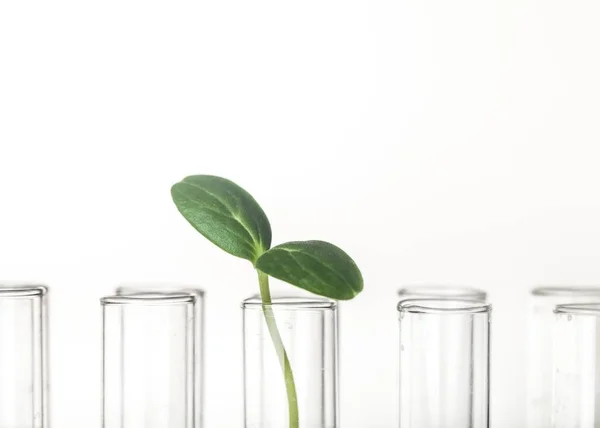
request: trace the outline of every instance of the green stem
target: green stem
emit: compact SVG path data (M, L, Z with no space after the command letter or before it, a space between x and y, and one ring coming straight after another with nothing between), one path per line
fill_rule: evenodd
M270 293L268 275L258 270L260 292L264 316L268 329L280 362L284 377L287 395L289 418L289 428L299 428L298 402L293 372L275 319L271 304L271 297Z

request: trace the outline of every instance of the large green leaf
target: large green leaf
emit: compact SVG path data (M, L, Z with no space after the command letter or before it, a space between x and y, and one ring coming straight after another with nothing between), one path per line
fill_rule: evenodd
M342 250L336 246L327 242L311 240L307 241L288 242L274 247L260 256L255 264L257 269L273 277L284 281L313 293L335 299L342 300L353 299L363 288L363 281L361 273L354 261Z
M193 227L209 240L225 251L235 256L249 260L254 263L261 254L270 248L271 242L271 228L267 217L262 209L251 195L239 186L231 181L221 177L206 175L195 175L187 177L180 182L173 185L171 191L173 200L180 212Z

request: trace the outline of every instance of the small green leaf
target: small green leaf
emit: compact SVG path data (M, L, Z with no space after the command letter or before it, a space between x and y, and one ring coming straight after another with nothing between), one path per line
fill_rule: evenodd
M178 209L183 216L193 227L210 241L225 251L235 256L249 260L254 263L261 254L270 248L271 242L271 228L267 217L262 209L251 195L239 186L231 181L221 177L206 175L187 176L180 182L173 185L171 189L172 198Z
M335 299L342 300L349 300L356 296L363 288L363 281L361 273L354 261L342 250L336 246L327 242L313 240L309 241L288 242L274 247L260 256L255 265L257 269L273 277L284 281L313 293Z

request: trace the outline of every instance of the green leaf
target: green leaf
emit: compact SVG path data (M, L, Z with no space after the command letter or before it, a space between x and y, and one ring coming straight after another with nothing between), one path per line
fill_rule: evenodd
M307 241L288 242L274 247L260 256L255 265L257 269L273 277L284 281L313 293L334 299L343 300L349 300L356 296L363 288L363 281L361 273L354 261L342 250L336 246L327 242L313 240Z
M172 198L178 209L185 219L199 232L210 241L225 251L235 256L249 260L254 263L261 254L270 248L271 242L271 228L267 217L262 209L251 195L239 186L231 181L221 177L206 175L187 176L180 182L173 185L171 189Z

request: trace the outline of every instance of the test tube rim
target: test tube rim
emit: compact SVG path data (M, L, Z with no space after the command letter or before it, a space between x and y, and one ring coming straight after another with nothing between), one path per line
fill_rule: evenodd
M176 283L162 282L128 282L118 284L115 290L115 293L120 296L127 296L148 293L167 293L190 294L203 298L206 292L202 289L194 286Z
M408 284L401 287L396 293L401 297L409 294L424 296L421 298L428 298L429 295L432 298L447 298L451 299L485 301L487 298L487 291L474 287L458 285L448 285L429 283L431 284Z
M595 316L600 317L600 301L598 302L572 303L555 305L554 314L562 314L580 316Z
M133 294L104 296L100 299L102 305L145 305L170 305L194 303L196 299L194 295L187 293L168 293L164 292L160 293L156 292L142 292Z
M242 301L241 307L244 309L254 310L252 309L262 309L263 306L284 310L335 310L337 307L337 301L320 297L279 296L273 297L270 304L264 304L264 305L259 295L254 295Z
M531 290L531 294L535 296L550 297L577 296L596 295L600 296L600 286L579 286L557 285L544 285L536 287Z
M43 296L48 292L48 288L44 285L38 284L10 284L8 285L0 284L0 298L11 298L34 297L39 297Z
M492 304L480 301L465 299L424 298L416 298L414 299L408 299L400 301L397 306L398 311L402 313L404 312L420 314L468 314L491 313ZM442 301L446 304L453 303L453 307L443 306Z

